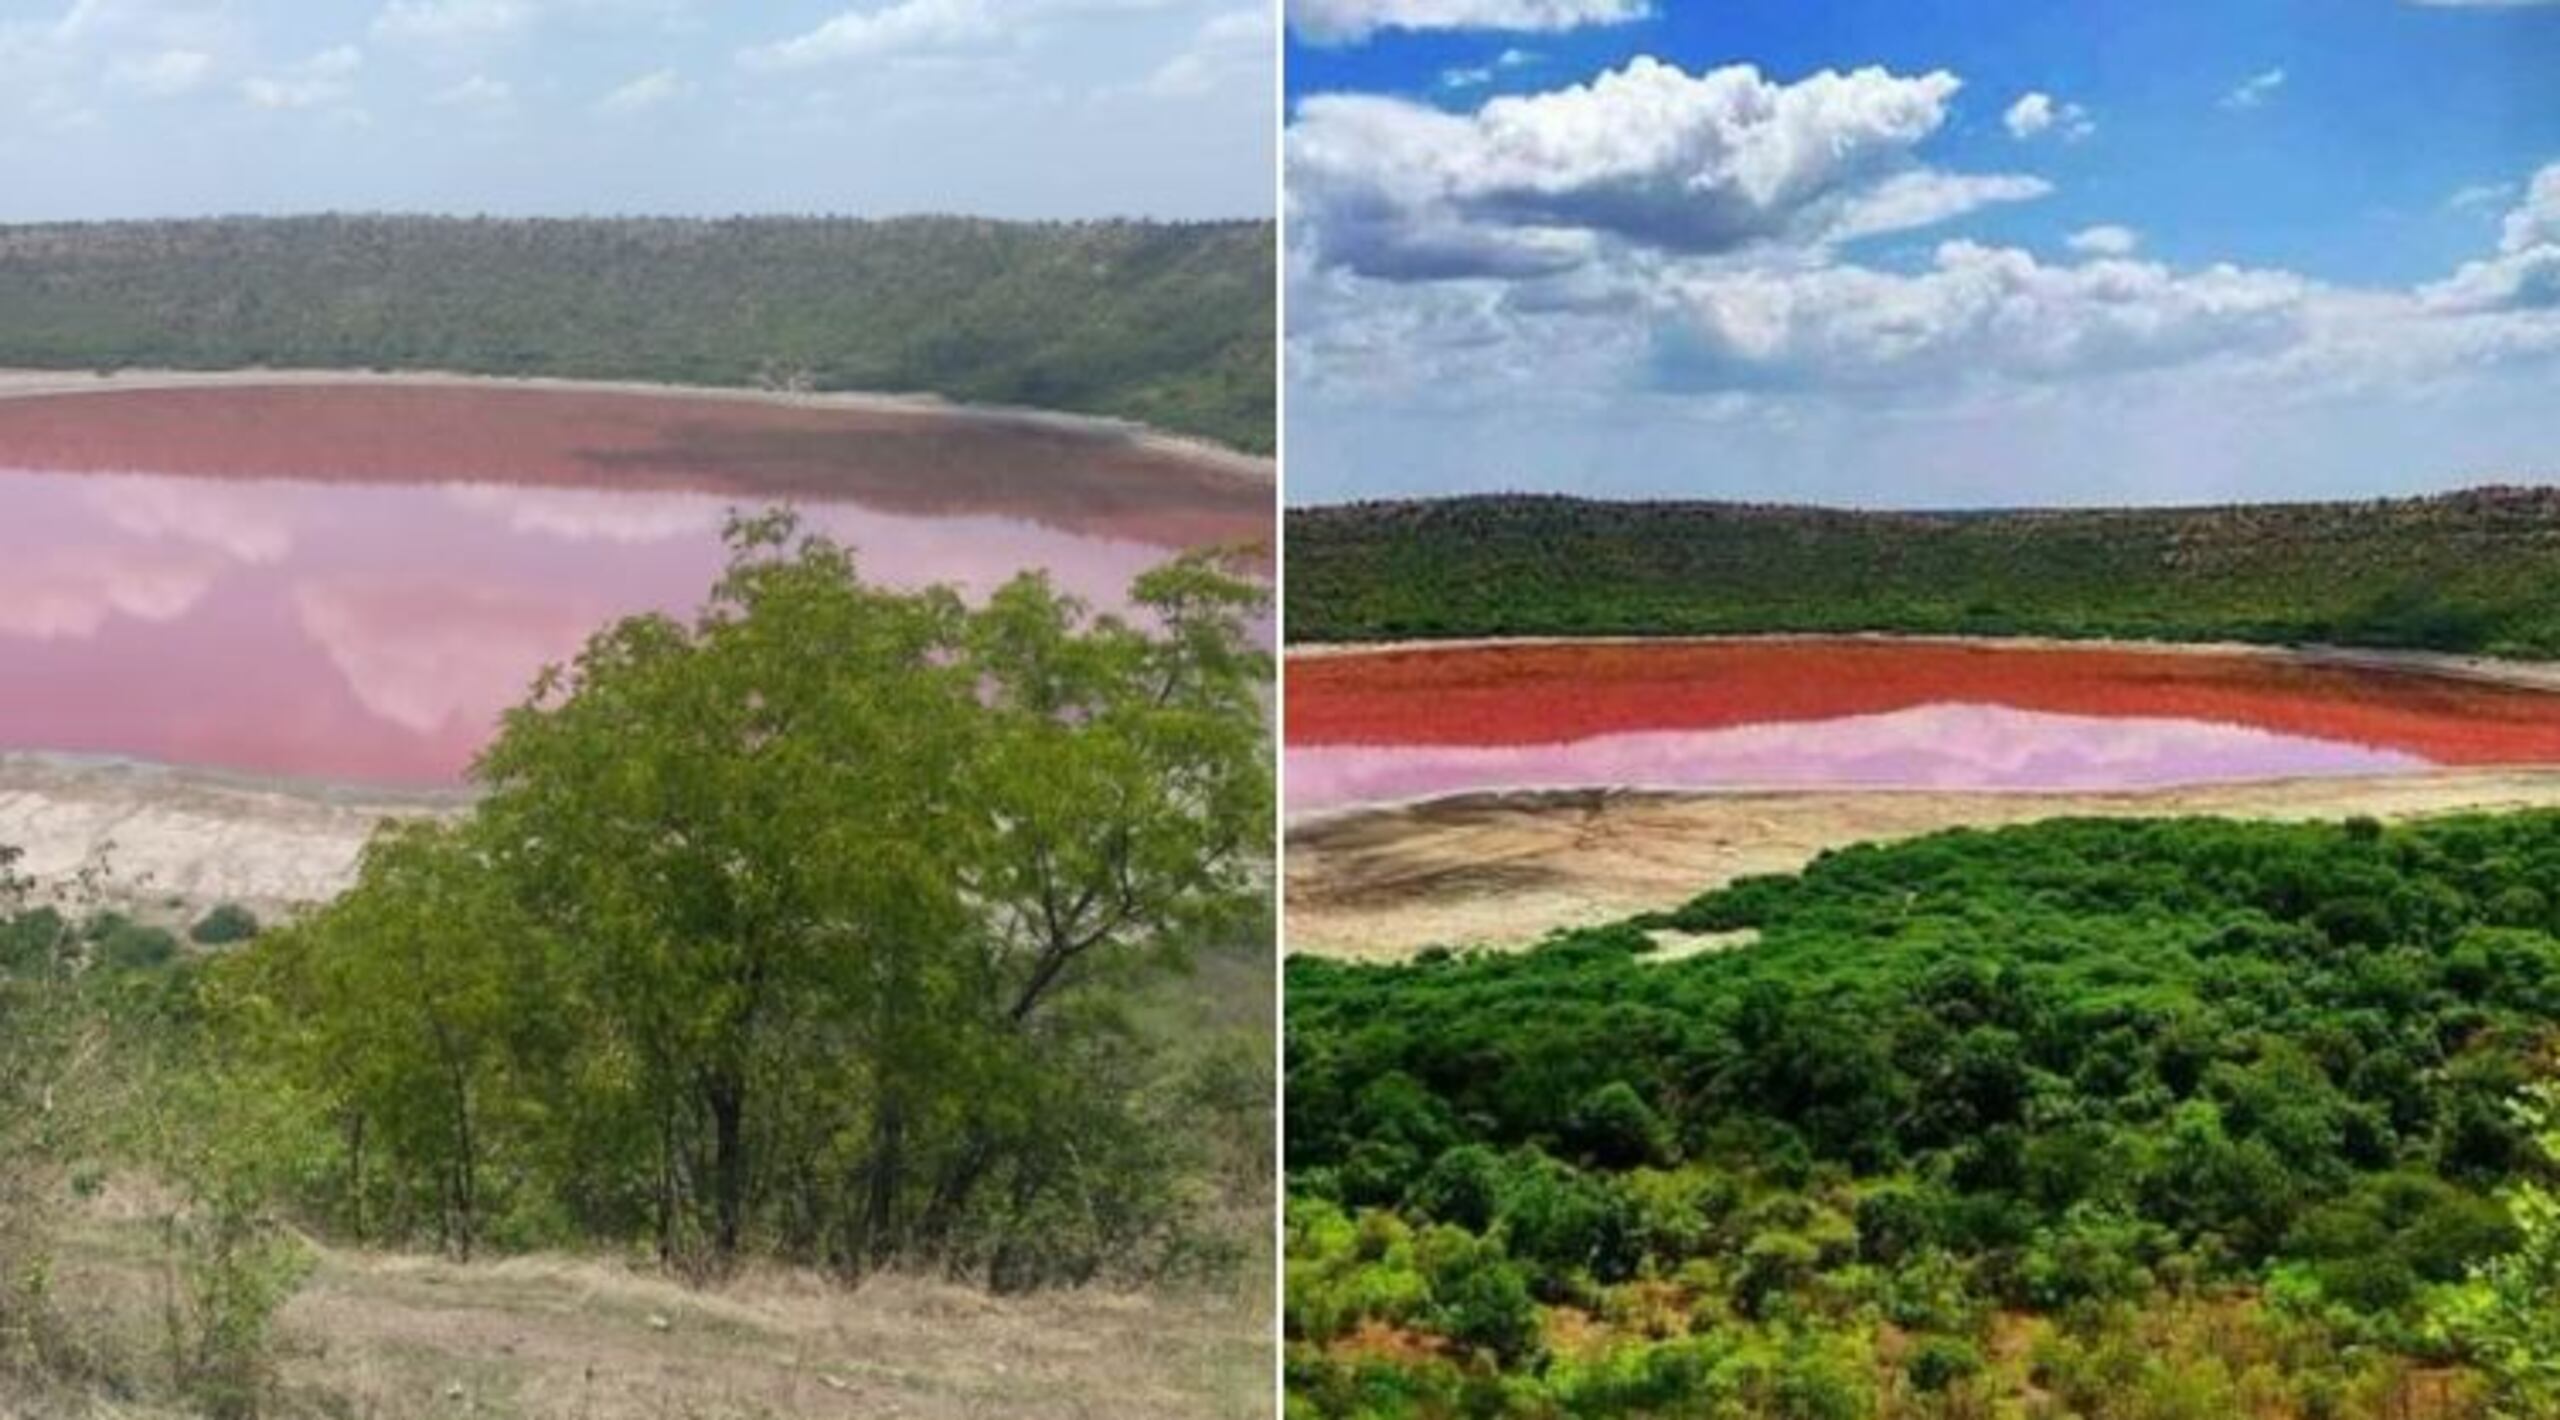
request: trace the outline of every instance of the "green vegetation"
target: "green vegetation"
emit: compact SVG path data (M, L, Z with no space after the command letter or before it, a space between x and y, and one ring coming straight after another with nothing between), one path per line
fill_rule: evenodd
M13 1379L176 1398L193 1412L246 1418L278 1409L276 1318L312 1266L309 1243L433 1248L456 1260L541 1247L649 1258L687 1279L729 1278L750 1260L809 1266L849 1280L887 1269L934 1271L1006 1292L1085 1283L1227 1282L1251 1272L1268 1217L1270 753L1263 709L1272 665L1250 636L1266 595L1197 553L1140 577L1133 620L1095 613L1028 573L972 608L947 589L893 593L862 582L848 550L775 514L733 524L731 566L696 617L636 616L604 630L512 713L475 771L486 792L466 817L384 827L348 894L269 929L217 910L207 952L104 911L39 906L0 857L0 1410ZM53 1284L61 1216L111 1175L162 1196L163 1333L147 1352L81 1343Z
M1884 632L2317 643L2560 658L2560 489L2483 489L2440 497L2357 503L1927 515L1694 503L1595 502L1555 497L1489 497L1299 509L1288 514L1288 626L1293 640L1332 641L1510 635L1629 635Z
M189 939L201 946L227 946L246 941L256 936L260 930L260 924L255 914L238 904L225 903L216 905L189 928Z
M326 367L649 380L712 385L914 392L1127 418L1262 453L1274 447L1274 232L1271 224L1013 223L951 217L872 221L818 218L517 220L325 215L319 217L0 227L0 364L64 369Z
M2508 1206L2519 1242L2514 1250L2476 1267L2464 1285L2438 1297L2436 1317L2444 1333L2478 1361L2491 1379L2494 1414L2518 1420L2560 1414L2560 1198L2540 1182L2528 1179L2512 1190ZM2548 1165L2560 1165L2560 1086L2546 1082L2533 1088L2517 1111Z
M2063 820L1830 852L1798 876L1748 879L1667 914L1560 936L1526 955L1439 953L1393 968L1294 958L1288 966L1288 1364L1293 1413L1310 1416L2223 1417L2552 1416L2555 1367L2554 1102L2546 1086L2560 1037L2560 813L2455 818L2415 825ZM1652 933L1745 930L1759 939L1729 953L1654 961Z

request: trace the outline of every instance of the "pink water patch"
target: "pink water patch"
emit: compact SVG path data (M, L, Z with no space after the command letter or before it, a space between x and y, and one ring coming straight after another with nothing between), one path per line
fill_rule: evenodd
M2047 713L1992 704L1942 703L1885 713L1717 729L1620 732L1544 744L1292 745L1287 754L1287 792L1293 814L1478 791L1603 785L1674 789L1880 789L2106 791L2283 778L2388 773L2424 768L2427 760L2399 751L2212 722Z
M361 783L427 786L453 783L542 665L565 659L609 619L646 609L686 612L698 604L725 560L719 532L730 508L769 501L732 492L625 491L485 482L344 482L50 472L10 467L0 447L0 749L81 753ZM867 577L895 584L952 583L981 594L1026 568L1047 568L1063 588L1112 607L1135 575L1171 555L1155 542L1066 531L1055 518L907 513L799 495L806 522L854 545Z

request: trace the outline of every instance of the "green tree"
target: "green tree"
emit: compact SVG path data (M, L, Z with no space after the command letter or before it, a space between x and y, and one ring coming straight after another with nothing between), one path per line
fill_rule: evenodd
M216 988L215 999L243 1003L232 1019L253 1029L271 1057L290 1062L323 1111L341 1123L345 1184L340 1202L351 1233L406 1233L410 1202L397 1185L421 1180L434 1235L441 1247L467 1260L484 1235L488 1210L484 1180L505 1114L530 1080L524 1066L557 1062L562 1051L549 1031L566 1002L546 988L544 939L506 894L469 831L422 821L386 827L366 848L356 888L310 918L272 936L237 979ZM376 1171L393 1179L395 1195L380 1209L370 1197Z
M1133 1021L1133 1004L1205 942L1242 939L1264 923L1272 792L1264 708L1271 663L1254 643L1263 594L1195 556L1140 578L1129 617L1098 614L1026 575L974 611L948 589L894 592L863 583L851 551L776 514L734 523L731 564L696 617L640 616L607 628L509 717L476 771L489 792L458 827L386 830L352 893L303 924L267 934L214 968L222 1013L340 1121L344 1216L392 1223L419 1198L448 1245L467 1251L504 1215L563 1220L611 1237L646 1228L665 1259L717 1268L756 1246L859 1271L911 1254L979 1267L1005 1286L1082 1277L1174 1216L1205 1143L1181 1128Z
M862 1228L873 1228L902 1156L912 1080L931 1071L957 984L947 944L968 928L959 868L989 830L965 802L960 775L978 728L959 600L946 591L907 596L863 586L847 550L823 538L798 539L788 517L761 517L732 526L735 560L692 625L657 615L630 618L596 636L569 669L545 675L531 703L510 713L478 770L491 791L480 812L496 860L540 923L575 945L572 970L618 1040L632 1049L657 1140L657 1233L669 1257L701 1238L722 1261L740 1249L759 1178L759 1091L825 1062L805 1055L850 1046L865 1063L871 1109Z
M2530 1180L2515 1185L2507 1201L2520 1241L2514 1250L2478 1266L2465 1283L2441 1291L2434 1305L2434 1319L2443 1332L2464 1348L2490 1380L2497 1414L2505 1420L2544 1420L2560 1413L2560 1197L2541 1182ZM2547 1159L2560 1164L2560 1085L2543 1084L2530 1089L2518 1107L2518 1115Z

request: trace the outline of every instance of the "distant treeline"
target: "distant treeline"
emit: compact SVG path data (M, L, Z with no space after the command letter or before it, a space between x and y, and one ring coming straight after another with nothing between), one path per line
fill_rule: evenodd
M1496 496L1299 509L1288 514L1288 628L1302 642L1510 635L1882 632L2330 643L2546 658L2560 655L2560 488L2486 488L2431 498L2199 508L1915 514L1691 502L1599 502L1560 497Z
M522 220L335 216L0 227L0 365L64 368L350 367L911 392L1129 418L1262 453L1274 443L1274 229L1270 223L1012 223L959 217Z

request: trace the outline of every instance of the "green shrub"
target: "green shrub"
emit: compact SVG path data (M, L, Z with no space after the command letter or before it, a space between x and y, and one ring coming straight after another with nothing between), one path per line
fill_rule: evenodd
M236 944L254 938L262 928L258 918L246 908L230 903L223 903L213 908L193 924L189 931L189 939L202 946L222 946Z

